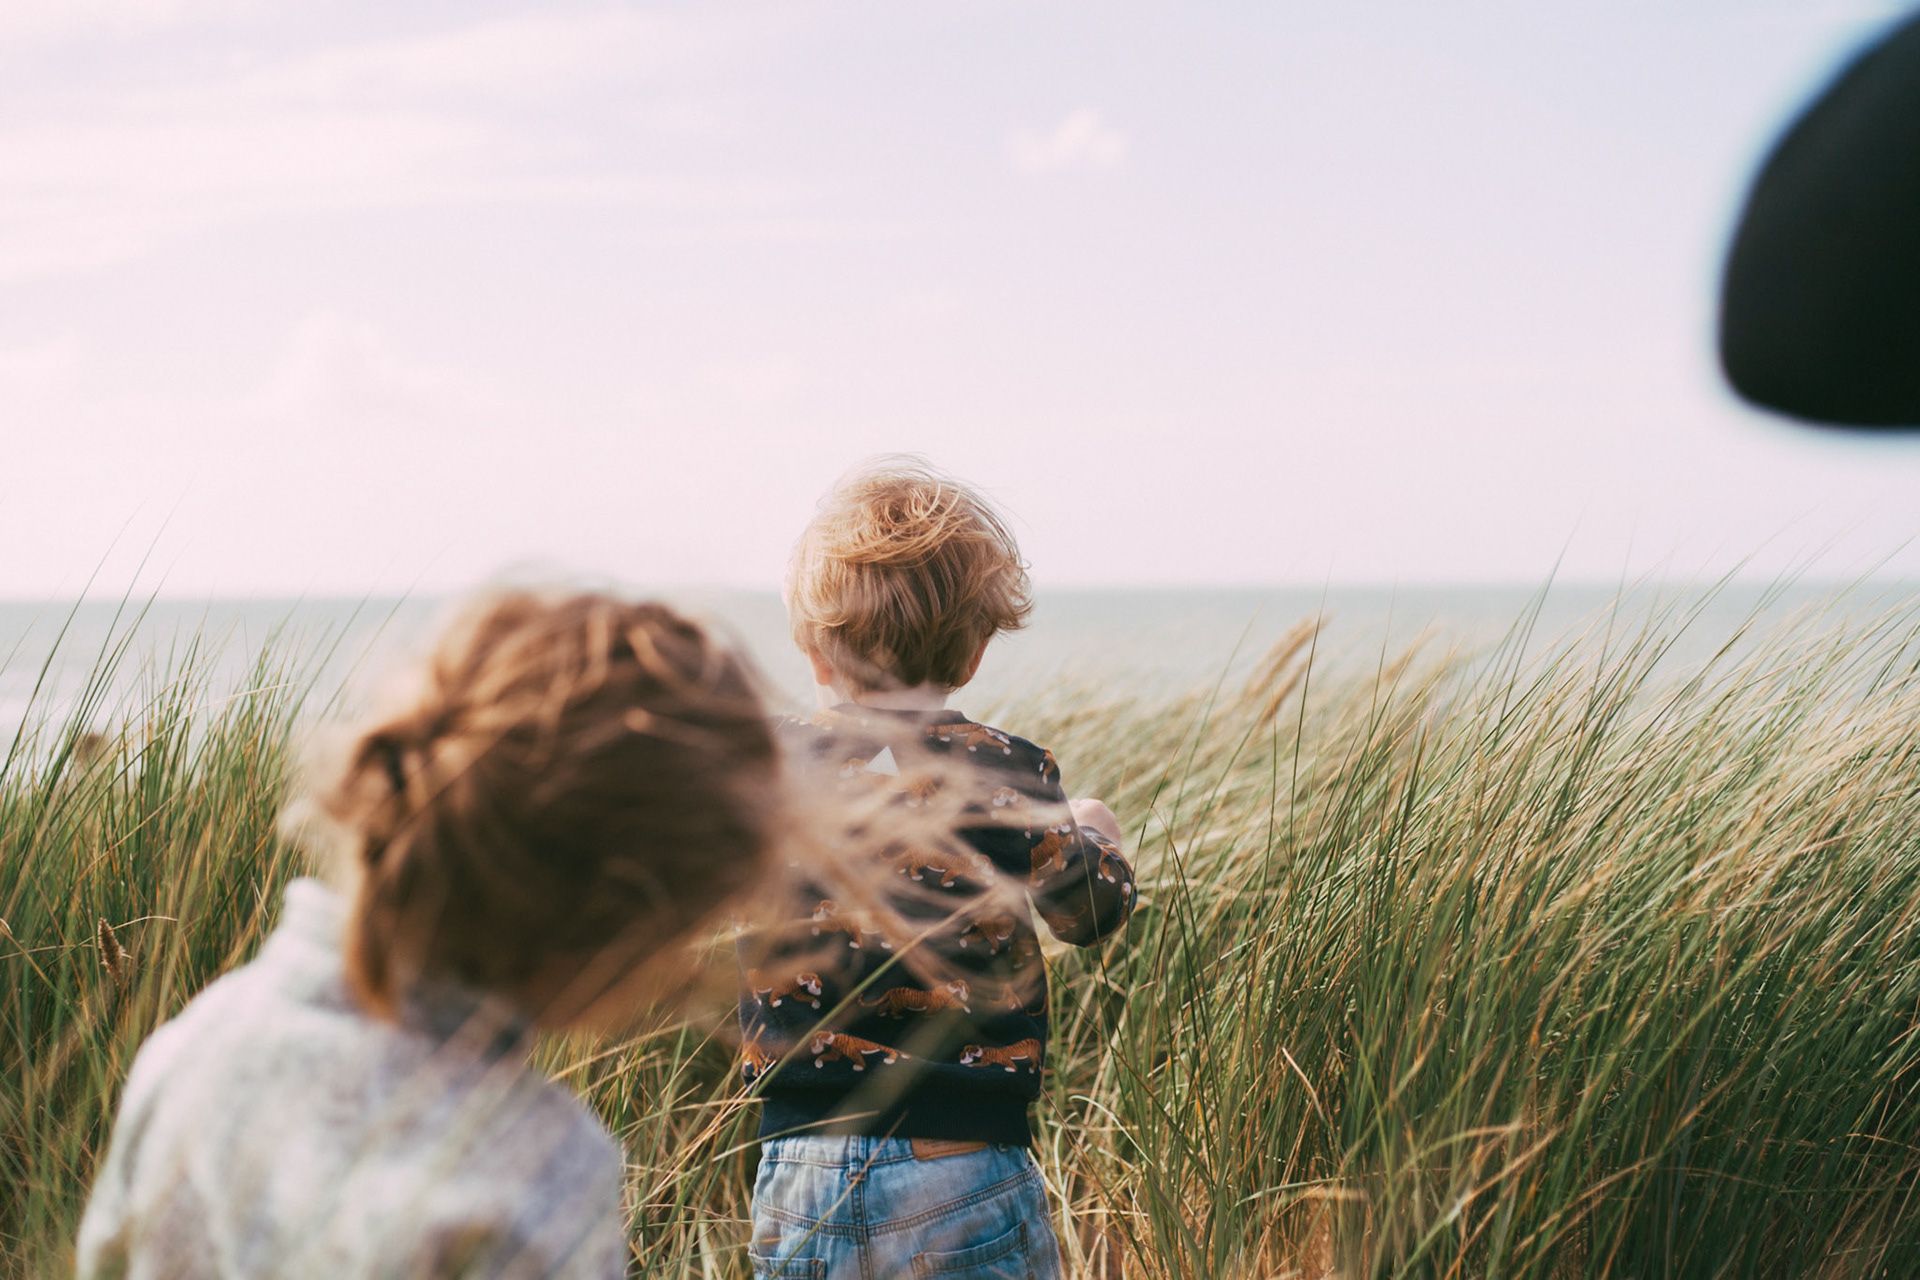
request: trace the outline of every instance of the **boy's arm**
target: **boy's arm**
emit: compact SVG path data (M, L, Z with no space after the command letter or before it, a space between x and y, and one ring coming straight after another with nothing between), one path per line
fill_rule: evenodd
M1121 852L1118 823L1105 805L1097 801L1068 802L1053 757L1047 752L1040 769L1044 812L1057 816L1055 823L1032 834L1029 890L1039 914L1059 940L1078 946L1091 946L1118 930L1129 917L1137 896L1132 869Z

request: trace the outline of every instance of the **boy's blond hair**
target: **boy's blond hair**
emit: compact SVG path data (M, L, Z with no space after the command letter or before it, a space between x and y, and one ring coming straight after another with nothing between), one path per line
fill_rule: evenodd
M1031 610L1030 582L1017 545L1001 516L978 491L915 458L883 458L846 477L826 496L796 547L787 585L787 603L796 643L825 661L841 678L862 691L930 685L956 689L970 678L976 653L994 635L1023 627Z

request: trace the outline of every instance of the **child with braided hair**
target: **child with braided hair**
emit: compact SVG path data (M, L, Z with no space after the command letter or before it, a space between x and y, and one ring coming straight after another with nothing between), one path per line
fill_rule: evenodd
M149 1038L135 1060L79 1237L79 1275L92 1277L619 1277L626 1271L621 1154L603 1126L568 1093L531 1070L527 1054L536 1029L597 1029L630 1020L643 989L642 964L694 928L759 872L775 824L776 750L746 666L697 625L656 604L517 591L481 601L437 642L413 697L352 733L342 760L311 796L309 810L337 847L335 885L297 879L258 958L217 980Z

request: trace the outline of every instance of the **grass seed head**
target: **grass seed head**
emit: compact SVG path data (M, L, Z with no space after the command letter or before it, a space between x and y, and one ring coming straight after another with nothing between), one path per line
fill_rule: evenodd
M132 956L120 943L114 930L105 918L100 918L98 922L97 937L103 965L116 987L124 987L131 976L132 970Z

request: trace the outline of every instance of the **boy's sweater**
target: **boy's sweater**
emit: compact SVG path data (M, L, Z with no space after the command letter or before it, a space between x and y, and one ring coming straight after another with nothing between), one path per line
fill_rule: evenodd
M214 982L144 1043L130 1071L108 1152L98 1172L78 1239L78 1274L91 1278L320 1277L410 1275L620 1277L627 1254L621 1218L621 1155L604 1129L570 1094L533 1073L526 1063L528 1028L506 1006L468 991L444 987L407 1001L398 1026L368 1016L346 990L342 959L343 903L321 884L303 880L289 886L284 917L254 961Z
M948 711L898 711L847 704L787 727L790 752L814 786L889 785L910 805L912 781L888 781L899 765L923 755L965 765L946 782L965 786L961 837L992 869L894 849L849 851L849 856L890 858L902 879L899 911L932 930L920 945L934 950L944 975L926 982L905 963L895 945L815 890L803 887L794 925L743 942L741 1018L747 1079L764 1076L761 1136L831 1133L1029 1144L1028 1106L1038 1093L1048 1037L1046 975L1029 911L967 910L992 876L1018 884L1053 934L1072 945L1092 945L1124 924L1135 900L1132 871L1115 846L1095 830L1073 824L1054 757L1039 746Z

